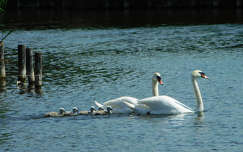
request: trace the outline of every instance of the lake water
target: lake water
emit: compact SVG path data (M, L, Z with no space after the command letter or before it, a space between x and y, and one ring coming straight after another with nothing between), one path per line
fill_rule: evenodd
M27 23L14 16L3 17L2 30L14 29L13 33L5 40L5 53L7 73L7 87L0 93L0 151L9 152L38 152L42 151L49 152L57 151L61 152L72 151L101 151L138 152L177 151L186 152L225 151L240 152L243 148L243 49L243 22L233 17L216 20L214 15L211 19L192 22L197 17L190 17L186 20L178 19L172 22L155 16L150 20L148 15L142 23L142 16L137 20L131 17L125 19L124 14L119 21L119 16L106 16L102 14L106 17L97 19L97 24L95 17L75 17L65 22L58 18L51 17L36 23L37 18L27 18ZM132 115L86 116L55 118L43 118L44 112L57 111L61 106L68 110L75 106L82 110L88 110L95 100L101 102L122 96L132 96L140 99L152 96L151 83L151 77L154 72L161 72L164 85L159 87L160 94L172 96L188 106L195 109L196 105L192 87L190 73L196 69L202 69L207 75L210 80L200 80L199 83L205 106L205 111L202 115L194 114L167 116L142 116ZM42 52L44 60L43 83L41 93L20 89L16 87L17 75L17 44L24 44L36 51ZM53 20L57 22L49 23Z

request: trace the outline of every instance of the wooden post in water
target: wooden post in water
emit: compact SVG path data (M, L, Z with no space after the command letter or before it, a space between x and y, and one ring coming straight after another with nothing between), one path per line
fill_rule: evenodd
M43 69L42 64L42 57L41 53L36 52L35 55L35 72L34 70L35 76L35 86L36 88L40 88L42 85L42 67Z
M29 85L29 87L32 87L34 85L35 79L33 64L33 54L31 49L30 48L26 48L26 66L27 74Z
M18 69L19 67L18 72L18 82L20 83L24 83L26 78L26 47L23 45L18 45Z
M5 69L4 54L4 45L3 41L0 41L0 87L2 87L6 86L6 73Z

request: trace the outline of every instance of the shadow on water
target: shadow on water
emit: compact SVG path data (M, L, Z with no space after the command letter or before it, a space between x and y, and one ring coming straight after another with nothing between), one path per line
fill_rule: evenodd
M243 23L243 12L241 9L237 10L233 9L233 10L202 9L172 10L168 9L164 9L159 11L93 11L46 11L20 10L15 12L11 11L1 16L0 17L0 26L10 29L31 29L38 28L36 29L73 28L86 28L90 29L95 28L105 28L118 27L122 28L133 27L139 27L169 25L184 25L211 24L234 23Z
M26 83L21 83L23 84L19 84L15 87L18 89L18 94L27 94L27 96L31 97L35 96L36 97L41 97L43 95L43 91L41 87L36 87L33 85L29 85Z
M47 113L39 113L41 114L26 115L18 117L9 117L8 120L21 120L25 121L37 119L76 119L80 120L97 119L107 119L107 118L111 119L121 117L128 117L132 119L136 119L151 120L153 121L159 119L180 120L184 120L186 116L191 116L195 115L194 113L183 114L173 115L164 115L166 114L158 115L138 115L133 113L129 114L114 114L98 115L94 115L90 114L86 115L77 115L69 116L51 117L45 117L45 114ZM204 113L200 112L201 113L196 113L196 116L195 120L198 122L198 125L203 122L204 117Z
M198 112L196 113L197 115L196 119L195 117L196 123L197 124L199 125L203 123L204 117L204 112Z
M78 120L82 120L99 119L108 119L106 118L112 119L116 119L122 117L132 117L135 115L129 114L115 114L99 115L94 115L90 114L86 115L78 115L68 116L52 117L45 117L45 114L47 113L41 113L39 114L25 115L17 117L8 117L8 120L19 121L25 121L41 119L52 120L54 119L59 120L74 120L72 119Z

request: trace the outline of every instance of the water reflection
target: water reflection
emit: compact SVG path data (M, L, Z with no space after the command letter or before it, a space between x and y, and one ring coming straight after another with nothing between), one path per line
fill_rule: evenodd
M6 87L0 87L0 94L5 92L6 91ZM6 83L6 82L5 81L5 83Z
M0 132L0 145L2 145L8 141L12 135L9 133L3 133L1 134Z
M194 122L192 128L194 128L198 135L200 135L200 133L205 129L204 125L205 127L204 118L204 112L198 112L197 111L196 116L194 120Z
M197 126L202 124L204 119L204 112L197 112L197 117L195 118L196 120L195 125L197 125Z
M3 100L1 95L0 106L0 145L1 145L7 142L9 139L11 135L8 130L7 127L8 129L8 124L10 122L6 119L8 118L7 114L10 110L9 111L9 106L7 102Z
M148 121L154 123L163 123L170 124L174 127L179 126L181 126L185 125L185 121L189 121L191 120L187 118L193 118L195 115L195 119L194 124L193 126L197 128L198 127L202 127L204 123L204 112L199 112L195 113L180 114L176 115L141 115L134 117L136 118Z
M176 115L139 115L137 116L139 120L140 119L144 120L154 123L168 123L174 126L180 126L184 124L185 117L188 116L189 116L190 118L191 114L180 114Z
M17 85L16 89L20 90L19 91L18 94L28 94L29 98L30 97L38 95L36 96L42 96L43 94L42 87L37 87L33 85L29 85L26 83L21 83Z

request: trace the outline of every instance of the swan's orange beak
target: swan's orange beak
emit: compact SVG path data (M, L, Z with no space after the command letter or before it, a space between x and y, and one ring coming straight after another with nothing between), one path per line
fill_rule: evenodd
M157 80L162 86L163 84L163 82L160 76L157 76Z
M159 82L162 86L164 84L162 80L159 81Z

